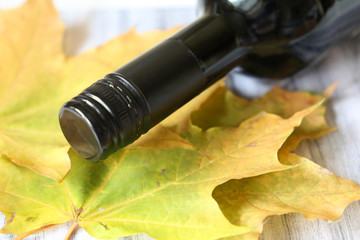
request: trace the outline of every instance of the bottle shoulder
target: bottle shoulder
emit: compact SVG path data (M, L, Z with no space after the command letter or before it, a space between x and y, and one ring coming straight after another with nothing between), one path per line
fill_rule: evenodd
M302 69L315 59L322 55L326 50L337 42L350 34L360 26L360 0L294 0L290 1L286 0L203 0L201 5L207 14L220 14L228 17L228 24L234 29L238 31L237 37L239 45L253 48L246 58L242 58L240 64L247 71L258 76L270 78L282 78L295 73ZM240 16L241 21L236 21L234 16Z
M306 34L316 27L326 12L322 4L317 0L296 0L290 1L286 0L261 0L253 1L249 0L241 1L218 1L222 3L217 5L217 10L223 14L227 15L232 14L238 14L243 16L247 25L251 38L250 37L251 44L257 43L264 44L269 44L273 42L279 43L282 41L289 41L300 37Z
M360 6L360 0L294 0L290 1L286 0L200 0L199 7L207 14L220 14L228 17L228 24L240 33L242 41L250 45L259 44L258 47L264 46L268 47L273 44L275 46L290 43L294 43L298 40L302 40L307 35L321 35L324 31L331 32L337 31L335 35L340 36L348 34L344 29L352 29L359 25L358 22ZM247 36L243 34L246 27Z

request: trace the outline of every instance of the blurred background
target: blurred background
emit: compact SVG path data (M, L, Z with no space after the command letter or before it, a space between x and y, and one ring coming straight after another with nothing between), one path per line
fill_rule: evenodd
M190 22L196 18L196 12L197 0L191 0L172 1L162 0L68 0L53 0L54 3L67 27L64 40L64 49L65 53L71 56L85 51L89 49L100 45L126 31L134 26L139 33L153 29L166 29L172 26L184 25ZM18 6L26 0L0 0L0 8L5 9Z

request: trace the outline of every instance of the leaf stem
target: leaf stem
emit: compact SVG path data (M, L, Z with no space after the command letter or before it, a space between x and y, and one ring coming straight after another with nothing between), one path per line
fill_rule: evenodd
M72 235L79 224L78 222L73 222L72 226L71 227L64 240L69 240L71 236Z
M22 240L27 237L31 235L41 231L52 227L58 224L52 224L50 225L49 225L33 230L26 233L24 233L20 235L19 235L15 238L12 240Z

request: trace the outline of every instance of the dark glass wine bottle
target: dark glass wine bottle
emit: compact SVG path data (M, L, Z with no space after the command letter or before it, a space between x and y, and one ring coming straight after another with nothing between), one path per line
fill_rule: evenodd
M295 73L307 66L321 55L336 42L360 28L360 0L204 0L199 2L203 10L203 16L193 23L126 65L99 80L63 106L60 112L60 125L66 138L75 151L85 158L94 161L105 159L117 150L130 144L151 128L225 75L236 66L240 66L248 73L265 78L282 78Z

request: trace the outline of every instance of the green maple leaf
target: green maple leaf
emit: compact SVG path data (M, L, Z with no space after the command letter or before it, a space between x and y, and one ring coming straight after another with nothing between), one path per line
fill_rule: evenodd
M205 131L194 125L189 120L172 127L158 126L138 142L114 155L111 159L97 164L91 163L78 157L74 152L70 152L72 163L72 169L64 181L60 183L38 175L29 170L12 164L8 159L2 158L0 170L3 177L0 184L3 195L0 209L7 215L8 225L1 231L18 234L73 220L94 237L110 239L125 235L144 232L158 239L211 239L228 236L239 235L225 239L253 239L260 234L262 219L268 215L295 211L303 213L314 211L312 215L307 216L334 220L339 217L344 207L350 202L360 198L359 186L351 182L335 176L313 163L289 153L283 144L295 126L299 125L304 117L322 119L322 115L316 114L307 115L315 108L311 107L286 120L271 114L260 113L242 123L237 127L212 127ZM256 198L253 199L265 209L258 209L251 204L240 211L237 204L233 205L227 203L240 202L239 196L271 195L271 191L283 188L289 196L300 181L302 190L297 196L308 197L309 201L300 201L295 209L283 208L279 213L279 204L272 199ZM303 181L309 177L313 178L320 186L320 194L331 188L337 201L329 201L316 195L303 194L310 188L314 187L314 181ZM238 178L216 188L214 195L226 217L232 222L241 226L231 225L222 214L211 194L215 187L231 178ZM216 88L203 105L216 99L222 101L222 97L215 97L224 88ZM277 154L282 145L282 160L285 164L279 163ZM304 95L305 100L321 98ZM320 127L312 134L323 132L324 128ZM229 98L237 99L229 93L224 92ZM324 211L319 214L319 204ZM248 186L244 192L240 186ZM288 111L296 109L289 105ZM313 177L317 171L319 179ZM240 222L239 218L245 219ZM195 113L201 115L199 111Z
M101 238L111 238L143 232L160 239L209 239L250 232L253 228L245 226L235 226L229 223L220 211L211 194L216 186L232 178L241 178L255 176L269 172L287 169L294 166L281 164L277 158L277 151L296 126L300 124L304 116L308 115L315 107L311 107L286 120L271 114L261 113L246 121L236 128L212 128L205 132L190 123L187 130L180 135L167 128L159 126L152 130L145 139L119 152L106 161L94 164L82 159L72 152L69 153L72 160L72 170L61 184L36 174L29 170L16 166L3 157L1 163L2 179L0 186L2 193L1 209L12 221L2 230L5 232L20 233L45 226L70 221L76 222L94 237Z

